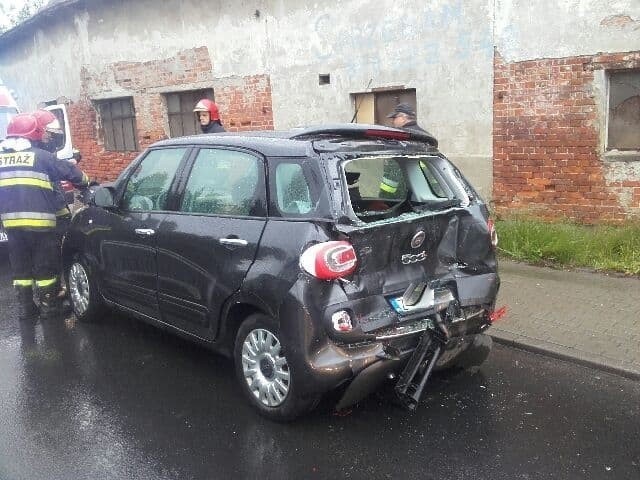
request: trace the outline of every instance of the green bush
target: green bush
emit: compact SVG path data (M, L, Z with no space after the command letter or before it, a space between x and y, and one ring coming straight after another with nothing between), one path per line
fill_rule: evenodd
M540 264L552 264L560 266L585 267L600 270L610 270L633 275L640 275L640 222L630 222L621 226L601 225L596 226L580 225L567 222L547 223L538 220L515 218L498 220L496 226L499 238L499 252L509 257L526 262Z

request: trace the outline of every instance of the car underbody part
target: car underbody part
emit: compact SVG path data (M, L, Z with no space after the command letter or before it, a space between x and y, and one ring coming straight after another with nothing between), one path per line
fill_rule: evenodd
M440 315L435 313L436 329L427 329L422 336L417 346L402 372L398 381L395 387L396 394L404 406L410 410L415 410L418 404L427 381L441 353L449 338L449 333Z

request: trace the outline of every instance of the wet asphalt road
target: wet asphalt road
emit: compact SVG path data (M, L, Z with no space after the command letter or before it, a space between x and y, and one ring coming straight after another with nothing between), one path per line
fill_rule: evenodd
M274 424L255 415L245 403L235 382L231 362L154 328L117 315L100 324L84 325L71 320L39 323L33 332L20 329L12 314L13 294L6 260L0 254L0 480L111 479L227 479L245 478L288 479L362 478L469 479L640 479L640 383L555 360L498 346L479 371L437 375L416 414L394 407L384 395L374 396L340 417L326 407L291 425Z

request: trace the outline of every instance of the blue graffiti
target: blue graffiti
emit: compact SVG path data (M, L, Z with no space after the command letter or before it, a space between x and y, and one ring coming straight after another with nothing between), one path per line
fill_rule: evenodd
M345 51L351 53L343 66L347 74L361 73L365 70L375 73L383 64L390 69L397 70L414 67L418 64L429 65L441 63L443 57L453 61L468 60L475 57L492 58L493 52L493 42L489 23L484 29L465 24L465 20L474 16L465 14L465 0L455 0L435 10L426 5L422 12L415 12L410 16L401 16L396 22L389 17L386 21L378 22L346 23L339 18L340 13L331 14L325 13L316 19L314 29L317 39L312 48L312 55L315 60L323 62L336 59L334 52L336 43ZM418 51L408 49L409 42L419 45Z

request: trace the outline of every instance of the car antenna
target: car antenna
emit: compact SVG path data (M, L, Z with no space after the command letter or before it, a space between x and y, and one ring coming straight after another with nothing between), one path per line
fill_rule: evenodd
M360 102L357 103L355 111L350 123L354 123L356 119L359 109L363 100L361 97ZM369 89L372 82L372 79L370 79L365 89L365 92Z

